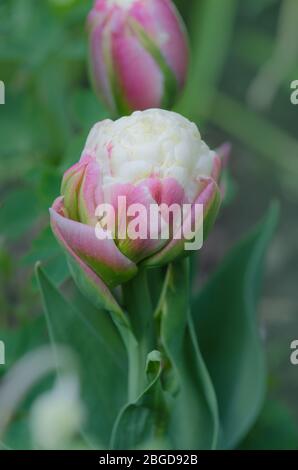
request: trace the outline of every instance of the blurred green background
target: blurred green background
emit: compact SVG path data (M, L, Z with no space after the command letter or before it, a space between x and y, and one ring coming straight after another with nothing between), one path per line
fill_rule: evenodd
M281 205L281 222L270 250L260 313L269 367L268 399L261 417L242 446L246 448L298 448L298 379L298 367L290 364L290 343L298 337L298 304L297 300L298 236L297 214L298 210L298 107L290 103L290 83L298 77L298 0L175 0L189 30L192 60L188 85L176 109L197 123L206 141L214 148L224 141L230 141L233 146L227 185L228 196L220 217L203 251L201 282L213 271L225 254L263 215L272 200L279 200ZM91 89L87 71L87 43L85 20L92 0L0 0L0 79L6 84L6 104L0 107L0 331L10 331L6 368L21 354L33 345L45 341L40 332L32 327L32 321L41 314L40 300L33 274L34 263L41 259L47 273L58 286L69 277L65 261L48 227L48 208L59 192L62 172L78 159L86 136L92 124L109 115L96 99Z

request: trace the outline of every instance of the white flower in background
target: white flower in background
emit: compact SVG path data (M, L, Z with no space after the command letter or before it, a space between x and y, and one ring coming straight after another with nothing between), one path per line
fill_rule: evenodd
M61 194L54 202L50 210L52 228L56 238L74 262L79 264L92 284L97 286L104 306L109 310L115 302L110 290L136 276L140 264L149 267L163 266L183 255L186 250L185 241L192 227L198 228L192 236L203 232L206 237L217 215L221 200L218 184L221 168L221 158L205 144L196 125L177 113L158 109L151 109L144 111L139 111L115 121L105 120L96 124L91 130L79 161L65 172L62 183ZM96 209L105 205L111 205L117 219L117 230L106 230L114 234L112 238L97 236L107 228ZM148 216L153 205L162 212L162 208L171 208L174 204L182 217L179 224L173 223L170 217L161 216L163 224L156 224L156 217L148 221ZM132 237L126 225L132 221L128 210L134 209L135 204L142 205L139 227L145 226L142 236ZM165 232L155 225L166 226L169 237L159 236ZM125 198L127 210L123 209L121 202ZM181 214L185 205L189 205L187 213ZM177 232L184 236L175 237ZM195 209L201 205L201 212Z
M90 67L92 82L96 92L106 103L115 115L126 115L135 110L142 110L156 107L171 108L184 87L186 81L188 65L188 49L186 29L174 4L171 0L95 0L88 18Z

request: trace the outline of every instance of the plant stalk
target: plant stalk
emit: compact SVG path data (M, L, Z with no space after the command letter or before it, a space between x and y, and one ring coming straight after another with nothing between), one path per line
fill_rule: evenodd
M152 351L155 347L155 337L153 312L146 274L145 270L140 270L137 276L130 281L123 285L123 295L125 308L128 314L132 328L133 334L129 333L126 343L128 350L129 368L128 395L131 402L135 401L146 386L146 362L148 353Z

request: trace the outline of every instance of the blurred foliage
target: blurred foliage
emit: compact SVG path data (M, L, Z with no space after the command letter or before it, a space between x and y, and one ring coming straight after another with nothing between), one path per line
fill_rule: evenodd
M197 296L193 304L193 314L195 327L204 359L217 395L221 427L221 433L219 439L219 448L233 448L246 433L257 417L263 402L266 378L263 349L260 339L259 329L256 314L260 293L260 282L263 273L264 259L269 244L275 231L278 217L278 209L274 204L265 218L254 231L238 244L223 262L215 274Z
M286 406L279 402L270 399L266 402L262 411L255 424L245 439L240 445L240 449L247 450L298 450L298 430L297 425L290 411Z

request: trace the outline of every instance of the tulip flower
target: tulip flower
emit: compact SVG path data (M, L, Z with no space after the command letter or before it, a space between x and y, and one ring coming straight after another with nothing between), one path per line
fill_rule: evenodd
M109 296L111 302L110 290L135 276L140 266L155 267L167 264L177 257L185 254L185 233L181 231L181 237L174 237L178 228L171 219L159 218L168 229L169 238L162 238L159 223L153 238L150 229L156 225L147 215L152 207L190 207L180 225L190 228L199 216L194 209L197 205L203 207L203 221L205 235L213 223L220 204L220 191L217 184L220 174L220 158L202 140L197 126L177 113L158 109L134 112L130 117L122 117L116 121L106 120L98 123L92 128L79 161L64 174L61 191L61 196L56 199L50 211L52 228L57 238L76 265L80 265L90 282L99 286L102 295ZM146 211L139 219L140 224L144 222L145 228L145 236L131 238L126 230L131 217L118 203L121 198L125 200L127 209L138 204ZM99 216L98 207L112 207L118 220L113 235L108 231L102 217ZM104 237L98 236L98 231L108 236ZM124 225L124 236L119 236Z
M171 0L96 0L88 19L88 24L90 43L90 66L92 79L96 92L107 104L114 114L123 115L128 114L132 111L153 108L170 108L174 103L178 92L183 88L186 79L188 62L188 50L186 32L182 21L176 9Z

